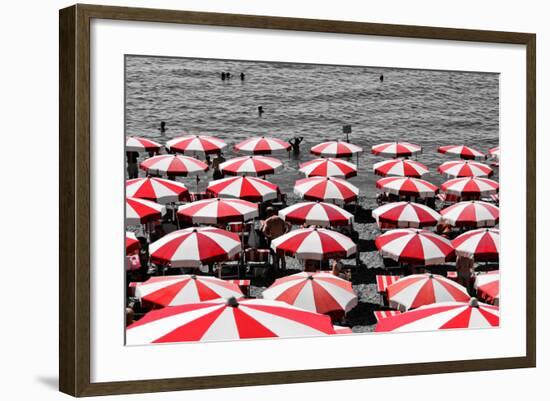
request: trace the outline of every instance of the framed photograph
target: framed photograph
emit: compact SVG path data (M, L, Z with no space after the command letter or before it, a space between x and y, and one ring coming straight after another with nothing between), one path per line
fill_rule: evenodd
M60 391L75 396L87 396L534 367L536 362L535 167L535 34L132 8L75 5L60 11Z

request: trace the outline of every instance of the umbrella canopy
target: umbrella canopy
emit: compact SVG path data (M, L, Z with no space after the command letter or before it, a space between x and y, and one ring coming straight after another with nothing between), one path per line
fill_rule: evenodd
M355 243L348 237L338 232L320 228L305 228L291 231L275 239L271 243L271 247L274 251L297 257L299 259L321 260L329 258L342 257L347 257L356 253L357 248Z
M374 164L373 169L374 173L381 176L402 176L419 178L430 170L425 165L416 161L405 159L392 159L390 160L384 160Z
M279 216L284 220L294 224L301 225L299 224L315 225L324 227L350 225L354 220L354 215L336 205L330 203L318 202L303 202L289 206L279 211Z
M138 198L126 197L126 223L130 225L137 225L160 219L166 212L166 207L157 203L150 201Z
M349 157L363 152L363 148L359 146L347 142L341 141L329 141L313 146L310 151L314 155L326 157Z
M446 154L457 155L463 159L472 159L483 160L486 156L481 152L471 147L460 145L449 145L447 146L442 146L438 148L438 153Z
M213 181L210 182L207 188L207 193L211 194L217 197L221 197L238 198L254 202L262 202L278 198L279 190L278 186L260 178L242 176L240 177L231 177Z
M297 180L294 187L294 193L304 199L316 201L333 201L346 203L351 202L356 200L359 192L358 188L342 179L331 177L313 177Z
M459 236L452 241L454 247L457 255L473 259L476 261L498 261L499 257L500 243L500 234L499 229L489 228L483 228L475 230L469 231Z
M499 326L499 311L498 307L481 303L474 298L467 302L448 302L426 305L411 311L384 319L379 322L375 330L377 332L391 332L428 331L448 329L462 329L471 328L475 329L497 327Z
M500 158L500 146L499 146L489 149L488 153L489 155L498 159Z
M203 174L204 172L208 170L208 165L201 161L191 157L179 155L173 155L169 154L167 155L160 155L149 158L140 163L140 168L150 174L163 174L173 176L195 176Z
M336 333L334 334L352 334L353 332L351 328L349 327L340 326L334 325L333 327Z
M191 228L175 231L165 236L151 244L149 248L150 256L153 263L170 266L175 268L180 267L199 267L205 264L226 260L238 254L241 250L241 241L238 235L230 232L212 227L191 227Z
M177 214L179 218L190 223L205 224L224 224L229 222L246 221L258 217L258 205L241 199L230 199L215 198L196 201L179 207Z
M125 144L126 151L145 152L158 152L162 145L158 143L148 139L137 137L128 137L126 140L126 146Z
M282 169L283 163L278 159L272 157L258 156L246 156L231 159L219 165L221 171L226 175L239 176L264 176L268 174L274 174Z
M453 161L445 162L438 167L438 172L445 175L452 177L489 177L493 175L493 171L490 166L476 161L466 160L460 160L458 161Z
M387 223L399 227L414 227L414 228L430 226L435 226L439 221L441 217L436 211L425 205L412 202L394 202L383 205L372 211L372 215L376 220L378 224L383 223Z
M227 146L226 142L218 138L212 136L198 135L188 135L182 137L174 138L166 143L166 148L172 151L190 155L199 154L218 154Z
M182 305L222 298L228 298L233 297L240 298L244 296L241 291L238 285L213 277L207 276L185 275L177 275L173 276L160 276L152 277L137 286L135 290L135 294L138 299L143 302L164 307Z
M447 181L441 185L441 190L445 193L456 196L470 198L474 197L476 198L497 193L499 189L499 183L491 179L476 177L464 177L462 178L457 178Z
M476 275L474 286L476 290L479 298L483 299L491 303L498 303L500 295L500 274L498 270Z
M247 139L234 146L235 151L245 154L254 154L256 155L269 154L286 151L290 150L291 145L287 142L276 138L261 136L263 137L256 137Z
M480 201L463 201L450 206L442 210L441 211L442 220L456 227L486 227L495 226L499 221L499 208L491 203Z
M141 178L131 179L126 181L126 196L145 199L161 203L169 203L173 202L186 201L190 199L190 195L186 186L182 183L174 181L152 177L145 178Z
M126 235L125 239L126 249L126 254L128 255L140 249L140 243L135 234L135 233L126 231Z
M310 273L302 272L278 279L267 289L262 294L263 299L282 301L294 306L307 310L319 313L326 314L340 311L347 312L357 305L357 297L353 290L351 283L330 273Z
M228 300L222 299L186 305L169 307L149 312L141 319L129 326L126 331L127 344L132 345L138 344L161 343L193 341L215 341L259 338L316 336L336 334L329 317L324 315L300 309L283 302L258 299L237 300L233 297Z
M468 302L470 298L466 288L451 280L440 275L428 274L416 274L404 277L387 287L387 296L391 307L403 311L420 307L420 306L443 302Z
M409 229L408 228L391 230L381 235L375 240L375 244L379 251L383 256L388 257L400 263L407 263L415 265L435 265L444 263L450 260L454 257L454 250L451 242L447 239L427 230Z
M413 196L421 198L430 198L434 197L438 190L437 186L432 184L427 181L420 179L408 177L387 177L379 179L376 183L376 187L391 194L405 196Z
M354 164L341 159L331 158L320 158L300 164L300 171L307 177L321 176L322 177L334 177L349 178L357 175L357 166Z
M389 142L372 146L371 151L373 154L388 157L400 157L411 156L420 153L422 149L420 145L413 144L406 142Z

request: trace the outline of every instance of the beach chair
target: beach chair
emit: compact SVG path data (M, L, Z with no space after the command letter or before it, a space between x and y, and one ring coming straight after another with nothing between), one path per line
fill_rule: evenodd
M403 276L397 275L376 275L376 279L377 291L380 294L383 305L388 306L387 291L387 287L399 280Z
M374 315L376 319L377 322L379 322L384 319L390 317L398 315L402 314L400 313L402 312L395 310L381 310L379 311L374 311Z
M245 251L245 262L248 271L251 276L257 278L265 278L272 267L272 263L270 261L270 249L262 249L250 248Z
M250 286L251 280L235 279L231 279L226 281L238 285L241 290L245 296L246 297L250 297Z

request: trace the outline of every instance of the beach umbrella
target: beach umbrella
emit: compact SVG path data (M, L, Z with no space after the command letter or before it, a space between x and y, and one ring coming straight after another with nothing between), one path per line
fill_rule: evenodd
M459 145L449 145L447 146L442 146L438 148L438 153L445 154L457 155L463 159L474 159L481 160L485 158L485 155L481 152L473 148L467 146Z
M498 159L500 158L500 146L499 146L489 149L488 154L489 155Z
M201 161L191 157L179 155L173 155L170 154L166 155L160 155L149 158L140 163L140 168L150 174L164 174L170 176L197 176L202 174L208 170L208 165Z
M466 302L445 302L422 306L413 310L381 320L376 327L375 332L403 332L428 331L450 329L475 329L499 327L499 309L495 306L482 303L473 298Z
M424 230L405 228L391 230L377 237L375 241L376 247L383 256L388 257L400 263L404 263L416 265L435 265L444 263L454 258L454 248L449 240L430 231Z
M349 178L357 175L357 166L354 164L347 161L335 158L320 158L300 164L300 167L299 171L303 173L307 177L312 177L316 176L325 177L332 177Z
M458 256L466 257L478 261L499 261L500 239L500 234L499 229L489 228L482 228L463 233L454 239L452 243Z
M452 205L442 210L441 211L442 220L456 227L486 227L495 226L499 221L499 208L491 203L480 201L464 201Z
M406 142L389 142L372 146L371 152L376 155L388 157L403 157L415 155L421 152L422 148L418 145Z
M464 177L462 178L456 178L447 181L441 185L441 191L445 193L459 197L472 198L476 198L497 193L499 189L499 185L498 182L486 178L476 177Z
M313 146L310 151L314 155L325 157L350 157L356 155L363 152L363 148L359 146L347 142L341 141L329 141Z
M234 150L240 153L247 154L252 154L256 155L269 154L286 151L290 150L291 145L287 142L283 140L275 138L262 136L260 137L255 137L247 139L234 146Z
M230 177L217 180L210 182L207 188L207 193L217 197L230 198L238 198L254 202L262 202L270 200L277 199L279 192L278 186L260 178L241 176L239 177Z
M187 188L183 183L154 177L148 177L146 178L141 178L131 179L126 181L126 196L150 200L161 203L167 203L183 201L188 201L190 198L189 192Z
M274 174L282 169L283 163L278 159L272 157L260 156L246 156L242 157L234 158L220 164L219 167L224 174L234 176L264 176L268 174Z
M126 151L143 152L158 152L162 145L154 141L145 138L135 137L127 137L126 140L126 146L125 144Z
M422 198L429 198L434 197L438 190L437 186L432 184L427 181L420 179L408 177L386 177L379 179L376 183L376 187L391 194L405 196L412 196Z
M294 188L294 193L304 199L316 201L330 201L348 203L356 200L359 192L358 188L346 181L342 179L331 177L312 177L301 179L296 181Z
M152 277L136 286L135 293L136 297L142 302L163 307L183 305L216 299L234 297L239 298L244 297L238 285L213 277L208 276L186 275L174 275L172 276L158 276Z
M353 290L351 283L330 273L318 272L320 273L314 273L302 272L278 279L267 289L262 294L262 298L267 299L285 302L291 305L307 310L323 314L327 314L341 311L345 313L349 311L357 305L357 296Z
M476 161L468 160L460 160L458 161L453 161L445 162L438 167L438 172L445 175L452 177L489 177L493 175L493 171L490 166Z
M175 268L180 267L199 267L203 265L230 259L241 251L241 242L238 235L224 230L212 227L193 227L175 231L161 238L150 245L149 250L152 263L163 265L168 265Z
M226 142L216 137L203 135L188 135L180 137L171 140L166 143L166 148L171 151L190 155L201 154L218 154L227 146Z
M393 225L397 227L419 227L434 226L440 221L441 215L431 208L425 205L412 202L394 202L385 204L372 211L372 215L376 220L378 224L385 223Z
M336 205L330 203L320 202L302 202L287 207L279 211L279 216L284 220L294 224L301 225L301 224L323 226L321 227L338 226L346 226L354 222L354 215Z
M474 288L476 289L478 297L490 303L498 304L500 295L500 274L498 270L485 273L481 273L477 275L474 283Z
M351 328L349 327L340 326L334 325L333 327L335 331L335 334L352 334L353 332Z
M185 305L168 307L149 312L141 319L129 326L126 331L126 340L128 345L193 341L214 341L282 337L280 338L332 335L336 333L328 316L300 309L283 302L260 299L253 299L237 300L232 297L227 300L221 299Z
M157 203L151 201L138 198L126 197L126 223L130 225L137 225L160 219L166 212L166 207Z
M396 282L387 287L387 296L390 306L403 312L408 310L417 308L424 305L443 302L468 302L470 297L466 289L461 285L443 276L426 273L427 274L415 274L401 278Z
M196 201L179 207L177 214L179 218L190 223L201 224L224 224L229 222L246 221L258 217L258 205L241 199L231 199L214 198Z
M402 176L419 178L430 170L425 165L416 161L407 159L392 159L390 160L384 160L374 164L373 169L374 173L381 176Z
M140 249L140 243L135 234L135 233L126 231L126 235L125 240L126 250L126 254L128 255Z
M348 257L356 253L357 248L355 243L348 237L338 232L321 228L305 228L291 231L271 241L271 248L278 253L293 256L299 259L320 260L339 257Z

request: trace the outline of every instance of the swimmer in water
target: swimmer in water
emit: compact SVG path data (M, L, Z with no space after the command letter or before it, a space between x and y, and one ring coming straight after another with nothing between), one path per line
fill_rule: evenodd
M384 80L384 76L382 73L379 78L380 82L383 82Z
M258 113L259 117L262 117L263 112L264 114L263 106L259 106L258 109Z
M300 151L300 144L304 141L302 140L305 138L296 136L287 142L292 146L293 154L295 155L299 155Z
M166 132L167 131L166 124L163 120L162 122L161 120L160 125L158 129L161 135L164 135Z
M221 80L224 81L225 81L226 77L226 73L224 72L222 72L221 75Z

